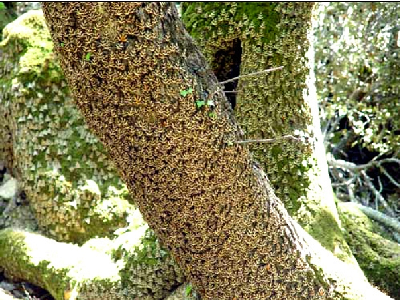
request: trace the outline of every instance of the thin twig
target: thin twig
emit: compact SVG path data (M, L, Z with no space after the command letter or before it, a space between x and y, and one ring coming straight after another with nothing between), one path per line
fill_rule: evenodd
M381 170L384 174L396 187L400 188L400 184L394 179L390 176L388 172L382 167L381 166Z
M225 94L236 94L239 92L237 91L224 91Z
M375 196L380 202L386 210L391 217L396 215L395 214L394 211L390 206L379 192L375 187L372 182L368 175L366 174L365 170L362 170L360 173L362 174L366 182L366 183L370 189L371 190L375 193Z
M332 183L332 186L335 187L342 186L346 185L346 186L351 184L355 179L355 177L351 177L351 178L344 182L338 183Z
M375 201L376 201L383 205L386 210L390 216L395 216L394 210L387 202L381 194L381 192L376 189L370 178L365 171L373 167L378 167L381 171L394 185L399 186L400 185L396 180L392 178L382 165L383 163L392 162L400 164L400 160L395 158L389 158L378 160L373 159L366 164L358 165L354 164L354 163L342 160L336 160L331 157L327 158L329 166L338 167L346 170L351 173L361 174L364 179L366 185L375 195ZM380 179L379 181L380 185L381 185ZM377 206L377 203L374 204Z
M350 185L347 185L348 194L351 202L357 202L356 198L354 194L354 188L352 184L348 184Z
M279 70L283 68L283 66L281 66L279 67L273 68L260 71L248 74L238 76L218 83L216 89L208 95L206 101L210 100L217 92L222 91L221 88L225 83L228 83L237 80L241 78L253 76L271 72L277 70Z
M372 167L379 167L381 171L396 187L400 187L400 183L399 183L392 177L391 176L382 165L384 163L391 162L398 163L400 166L400 160L395 158L387 158L378 161L374 160L374 159L367 163L368 164L357 165L353 163L342 160L329 160L329 163L332 163L332 165L350 170L357 171L368 169Z
M375 166L382 167L381 164L383 163L390 162L394 162L399 164L400 166L400 160L395 158L388 158L377 161L372 160L366 164L358 165L357 165L353 163L342 160L329 160L330 163L335 166L342 167L346 169L350 169L354 171L358 171L366 169L368 169Z
M328 123L325 127L323 131L324 143L325 144L327 143L330 133L332 133L336 128L339 124L342 119L343 119L344 115L340 116L337 116L339 117L335 118L333 125L331 125L332 119L329 119ZM330 125L330 130L329 128Z
M234 143L239 144L257 143L271 143L275 142L279 140L287 139L291 139L297 141L301 141L301 139L296 137L292 135L286 135L284 136L272 139L261 139L243 140L234 142Z
M283 66L278 67L274 68L273 68L260 71L243 75L238 76L218 83L221 85L223 85L230 82L235 81L242 78L258 75L262 74L267 73L278 70L283 69Z

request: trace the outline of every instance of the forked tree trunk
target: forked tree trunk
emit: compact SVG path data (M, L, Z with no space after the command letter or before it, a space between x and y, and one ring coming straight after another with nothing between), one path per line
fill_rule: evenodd
M234 143L242 138L229 104L221 92L213 93L217 86L217 79L207 68L205 60L183 27L173 3L127 3L121 2L93 3L75 2L71 3L45 2L43 9L62 66L78 106L90 128L103 142L144 217L163 243L171 252L183 270L204 299L333 299L333 285L310 262L310 250L303 238L310 239L289 216L281 203L274 194L266 175L253 163L248 147Z

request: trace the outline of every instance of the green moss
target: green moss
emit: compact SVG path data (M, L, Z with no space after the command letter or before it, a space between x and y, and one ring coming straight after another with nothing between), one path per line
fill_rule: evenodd
M345 229L345 237L360 266L364 272L369 281L396 299L399 299L400 291L400 245L382 237L385 234L379 225L370 219L359 210L356 206L351 203L339 203L341 221Z
M41 238L37 236L29 234L28 241L26 234L22 232L15 231L11 229L6 229L0 232L0 256L0 261L2 268L16 279L24 279L34 284L48 289L51 294L57 299L63 299L63 288L66 284L62 278L66 279L66 273L68 272L68 268L61 268L57 270L52 269L49 265L49 261L50 257L44 258L48 253L57 253L57 256L61 254L53 248L54 244L52 243L46 244L46 249L43 249L41 254L34 249L29 247L35 238L38 245L41 241ZM62 265L67 265L67 262Z
M160 299L164 297L175 287L183 282L183 275L169 253L160 244L153 231L148 228L143 222L136 230L122 233L116 240L114 248L110 252L113 259L123 261L123 266L120 272L122 286L131 290L135 290L135 294L130 294L130 297L138 296L139 297L151 297L147 299Z
M56 300L64 300L64 291L71 291L82 300L104 299L109 300L125 300L137 297L148 300L153 299L163 299L177 286L183 282L183 277L179 270L168 254L162 248L152 232L144 222L139 212L133 215L132 225L115 239L101 238L93 238L80 247L72 244L60 243L36 234L12 229L0 230L0 267L12 278L28 281L48 290Z
M3 37L2 31L3 33L3 28L9 23L13 21L17 16L15 12L15 9L11 8L7 8L3 2L0 2L0 42L2 39L2 35Z
M182 19L187 29L196 40L203 39L207 40L216 38L215 33L219 30L218 38L232 34L232 24L242 24L246 29L250 22L256 31L261 31L263 38L263 42L267 42L271 41L275 38L277 31L275 24L279 23L280 19L280 14L275 10L277 3L249 2L234 2L230 3L214 2L199 2L195 4L191 4L184 2L182 4ZM198 11L203 12L200 18ZM260 27L264 21L263 28ZM237 30L236 35L240 34Z
M127 217L133 206L127 190L107 158L107 154L102 144L90 133L74 104L60 66L53 53L53 44L41 11L30 11L19 18L5 28L5 38L0 44L0 49L4 54L0 60L0 94L3 102L0 106L0 115L7 121L0 124L0 136L4 142L0 147L0 158L9 163L17 173L38 221L40 228L58 240L82 243L92 236L109 236L115 229L127 225ZM87 184L93 181L98 191L91 190ZM109 195L110 187L119 192Z
M349 261L349 257L352 257L351 250L347 247L342 247L345 245L342 232L338 225L337 221L330 211L326 209L322 209L317 212L317 215L313 216L314 217L312 222L306 222L309 224L302 224L303 226L310 234L312 236L321 243L322 246L336 255L340 259L343 261Z

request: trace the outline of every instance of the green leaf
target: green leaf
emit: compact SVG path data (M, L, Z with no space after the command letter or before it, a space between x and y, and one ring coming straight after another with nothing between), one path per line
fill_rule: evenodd
M200 100L196 101L196 107L199 108L200 108L205 105L205 101L203 100Z
M90 52L86 54L85 59L86 61L90 61L91 53Z
M208 102L207 100L207 105L210 106L214 105L214 101L213 100L209 100Z
M60 47L64 47L64 43L62 41L60 44Z
M192 285L188 285L185 290L185 295L188 296L189 296L192 290Z
M208 116L214 119L216 118L216 116L215 112L209 112Z
M190 94L194 91L193 90L192 88L187 89L189 90L184 90L180 91L180 95L184 97L188 94Z
M5 9L6 9L6 8L3 2L0 2L0 10Z

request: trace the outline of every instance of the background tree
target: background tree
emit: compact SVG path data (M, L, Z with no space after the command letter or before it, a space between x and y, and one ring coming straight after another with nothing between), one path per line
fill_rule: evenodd
M231 116L225 97L213 91L218 85L215 77L209 73L200 76L197 71L205 68L205 61L185 31L172 4L156 3L100 3L96 5L89 3L45 3L44 10L57 52L78 105L90 127L105 145L138 204L145 218L172 253L205 299L259 298L268 297L279 299L283 296L295 299L331 298L331 292L342 293L343 289L330 290L333 286L325 277L327 265L321 271L309 260L318 256L305 254L319 245L308 248L312 241L290 218L273 192L265 175L252 161L247 148L236 143L242 136ZM376 297L361 278L360 285L347 292L347 296ZM204 104L198 103L205 92L211 95Z
M373 207L392 217L398 217L399 205L398 197L400 160L399 155L400 144L399 133L399 69L396 65L399 53L399 44L398 3L334 3L319 6L318 12L319 18L315 33L318 40L316 51L316 71L318 96L320 100L327 149L333 155L329 162L332 166L331 175L335 184L335 191L342 200L357 202ZM338 164L334 159L348 161L350 164ZM364 165L357 169L354 165Z
M398 175L400 166L399 147L399 84L400 80L398 64L399 44L398 3L332 3L320 4L316 12L315 32L316 44L316 71L317 87L326 149L330 153L329 168L335 192L340 200L341 217L346 229L346 238L351 249L369 280L386 291L396 299L400 297L399 269L400 259L397 253L400 241L399 206L399 195L400 179ZM368 214L369 221L363 213Z

